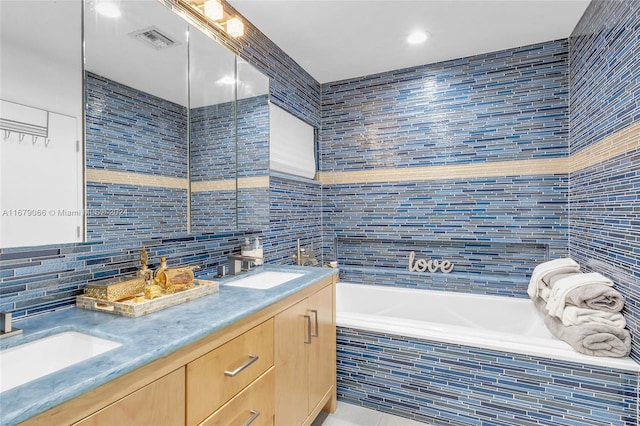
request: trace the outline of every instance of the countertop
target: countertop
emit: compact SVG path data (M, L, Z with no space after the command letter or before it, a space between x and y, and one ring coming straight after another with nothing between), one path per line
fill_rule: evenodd
M219 292L144 316L136 318L129 318L105 313L73 308L15 321L15 327L23 329L23 335L0 340L0 350L15 346L65 331L76 331L122 343L120 347L7 391L0 394L0 425L16 424L156 360L258 311L322 279L337 273L338 269L273 265L266 265L236 276L219 279L211 275L197 274L196 278L216 280L221 283ZM258 290L236 287L228 287L223 284L264 270L302 272L306 275L267 290ZM42 356L55 356L55 354L43 354Z

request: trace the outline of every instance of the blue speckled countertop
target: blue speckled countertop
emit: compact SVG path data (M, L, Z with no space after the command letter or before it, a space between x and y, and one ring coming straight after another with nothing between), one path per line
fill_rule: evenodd
M76 331L122 343L122 346L87 360L7 391L0 394L0 425L16 424L158 359L260 310L330 275L337 273L337 269L271 265L266 265L237 276L217 279L212 276L200 275L196 278L217 280L221 283L219 292L144 316L136 318L130 318L74 308L16 321L15 326L24 330L23 335L0 340L0 350L66 331ZM264 270L304 272L304 276L297 278L268 290L258 290L236 287L228 287L223 284ZM43 356L55 356L55 354L43 354Z

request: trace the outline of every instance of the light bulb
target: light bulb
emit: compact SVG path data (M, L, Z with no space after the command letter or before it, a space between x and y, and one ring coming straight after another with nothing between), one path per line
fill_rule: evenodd
M226 23L226 32L233 37L241 37L244 33L244 24L240 19L236 18L230 18Z
M214 20L219 20L223 19L223 7L221 3L217 0L207 0L204 4L204 13L209 19Z
M407 41L410 44L418 44L423 42L427 40L429 34L423 31L414 31L408 36Z

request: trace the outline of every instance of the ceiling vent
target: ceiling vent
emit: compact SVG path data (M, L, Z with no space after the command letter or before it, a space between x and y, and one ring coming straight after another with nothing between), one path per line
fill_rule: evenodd
M151 45L156 49L164 49L170 47L181 44L165 34L155 27L150 27L145 29L135 31L129 34L142 41Z

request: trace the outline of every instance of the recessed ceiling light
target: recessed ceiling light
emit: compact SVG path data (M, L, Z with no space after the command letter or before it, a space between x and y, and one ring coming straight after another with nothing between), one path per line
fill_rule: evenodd
M407 41L410 44L418 44L423 42L427 40L429 34L423 31L414 31L408 36Z
M96 4L95 9L98 13L106 17L112 18L116 18L121 15L121 11L115 3L108 1L101 1Z

